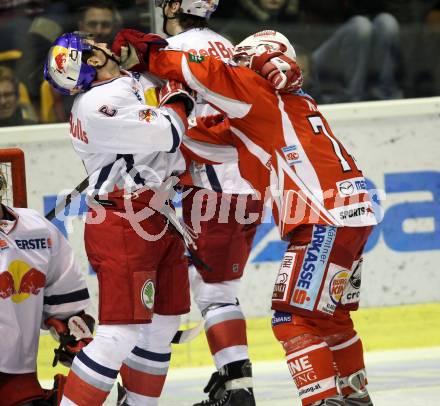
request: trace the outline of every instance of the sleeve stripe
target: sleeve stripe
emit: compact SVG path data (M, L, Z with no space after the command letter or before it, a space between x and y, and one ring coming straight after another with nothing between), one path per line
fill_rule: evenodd
M180 144L181 140L181 138L179 135L179 133L175 126L173 124L170 117L168 115L164 115L165 118L170 122L173 139L173 145L169 153L173 153L176 152L177 149Z
M206 173L209 181L213 190L214 191L218 193L222 193L222 189L219 180L215 171L215 170L212 165L207 164L205 165L206 169Z
M94 187L95 190L99 191L103 184L108 178L115 161L108 164L102 168L101 169L99 173L98 179ZM116 159L116 160L120 159L121 155L118 155Z
M133 154L124 154L123 157L126 163L126 170L127 174L133 173L132 172L135 167ZM136 171L136 173L134 177L134 181L138 184L143 184L141 185L145 186L146 182L144 178L142 177L138 171Z
M44 296L44 305L57 305L85 300L90 298L89 293L87 288L84 289L64 294L60 295Z

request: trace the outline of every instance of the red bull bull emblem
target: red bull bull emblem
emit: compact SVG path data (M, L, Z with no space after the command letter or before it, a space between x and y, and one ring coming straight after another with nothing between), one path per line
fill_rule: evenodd
M65 65L67 61L68 50L65 48L61 46L55 46L53 50L53 56L55 63L56 67L56 71L60 73L66 73L65 66Z
M15 260L10 263L7 271L0 272L0 298L5 299L11 296L11 300L15 303L19 303L27 299L31 294L38 295L41 289L45 287L46 277L44 273L32 267L25 262L20 260Z
M141 121L145 121L149 123L150 123L156 119L157 118L157 114L151 109L145 109L147 110L143 110L139 111L139 120Z

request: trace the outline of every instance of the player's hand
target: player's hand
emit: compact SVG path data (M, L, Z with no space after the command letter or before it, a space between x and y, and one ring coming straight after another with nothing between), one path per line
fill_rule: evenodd
M112 45L112 52L120 58L120 63L121 67L128 70L143 71L147 70L150 51L168 45L167 41L158 35L154 34L146 34L133 29L123 29L117 33Z
M249 67L271 82L273 87L277 90L282 91L297 91L302 87L303 81L301 70L295 60L288 57L279 51L267 51L259 55L257 54L251 58Z
M159 107L161 107L167 104L172 103L179 101L183 102L185 106L186 115L189 116L193 110L195 106L195 92L189 89L181 83L173 80L168 80L165 84L160 90L158 95Z
M51 317L45 320L45 324L49 329L51 334L60 344L59 348L55 350L55 357L53 363L54 367L58 361L65 366L70 367L76 354L83 348L92 341L95 322L93 317L83 312L81 312L76 315L70 317L66 320L62 320Z
M197 118L197 122L198 124L202 123L205 127L209 128L214 127L218 125L227 121L227 117L222 114L215 114L206 116L198 117Z

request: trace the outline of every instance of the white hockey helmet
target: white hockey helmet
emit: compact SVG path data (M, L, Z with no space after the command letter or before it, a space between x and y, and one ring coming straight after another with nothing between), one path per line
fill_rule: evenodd
M180 3L181 3L182 13L196 16L204 18L209 19L212 13L217 9L220 0L181 0ZM180 0L155 0L155 5L162 8L168 3Z
M282 34L276 31L270 30L265 30L256 33L246 38L235 47L233 53L233 60L237 62L239 61L243 61L248 63L251 57L256 54L260 54L266 51L274 51L279 50L288 57L296 61L296 53L290 41Z

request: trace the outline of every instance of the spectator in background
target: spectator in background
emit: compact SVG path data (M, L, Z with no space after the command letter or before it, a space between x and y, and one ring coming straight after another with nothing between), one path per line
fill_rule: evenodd
M121 19L117 12L113 3L107 0L97 0L90 2L80 10L78 25L79 30L93 34L95 41L99 43L111 43L112 40L115 33L120 27Z
M297 50L304 50L297 53L299 62L305 72L305 89L311 92L320 103L346 102L377 99L378 100L399 98L403 96L398 79L400 72L400 32L397 20L388 10L393 9L388 1L335 0L326 2L321 0L237 0L237 7L232 19L215 21L216 15L213 19L213 25L237 42L254 30L274 29L282 32L289 37ZM394 7L399 0L390 0Z
M34 17L42 13L46 2L45 0L18 0L16 1L0 1L0 37L2 40L0 43L0 52L11 51L19 52L22 48L24 44L23 40L24 40L23 32L26 32L29 28Z
M256 31L266 29L277 30L281 32L286 32L286 26L297 20L298 8L299 0L237 0L232 8L230 2L220 2L218 10L211 20L212 26L230 39L234 43L238 43L245 37Z
M315 97L322 103L346 102L353 101L394 99L403 97L397 78L400 62L400 46L399 25L396 18L392 14L384 12L385 8L383 2L377 4L373 1L364 7L361 2L351 1L329 2L309 1L303 3L303 18L307 21L315 23L314 30L321 28L326 35L327 39L310 53L311 75L311 90Z
M13 71L7 67L0 66L0 127L21 125L32 124L36 124L36 122L32 117L32 107L29 102L26 106L26 104L20 104L19 97L19 82L14 76Z
M298 0L259 0L255 1L251 0L238 0L239 5L242 14L249 14L256 20L263 23L272 22L293 22L298 11Z
M409 85L411 92L410 97L430 97L440 95L440 72L439 68L440 60L439 46L440 40L440 1L437 0L425 13L423 20L423 25L420 30L416 31L416 35L412 35L413 42L413 48L407 63L411 70L411 79Z
M64 27L70 23L70 14L73 10L70 2L44 0L39 2L42 8L40 12L35 14L30 24L19 28L21 38L20 49L22 56L17 64L17 74L21 82L23 82L28 90L31 101L38 112L40 97L40 86L43 80L43 75L42 70L46 53L52 42L64 29Z

